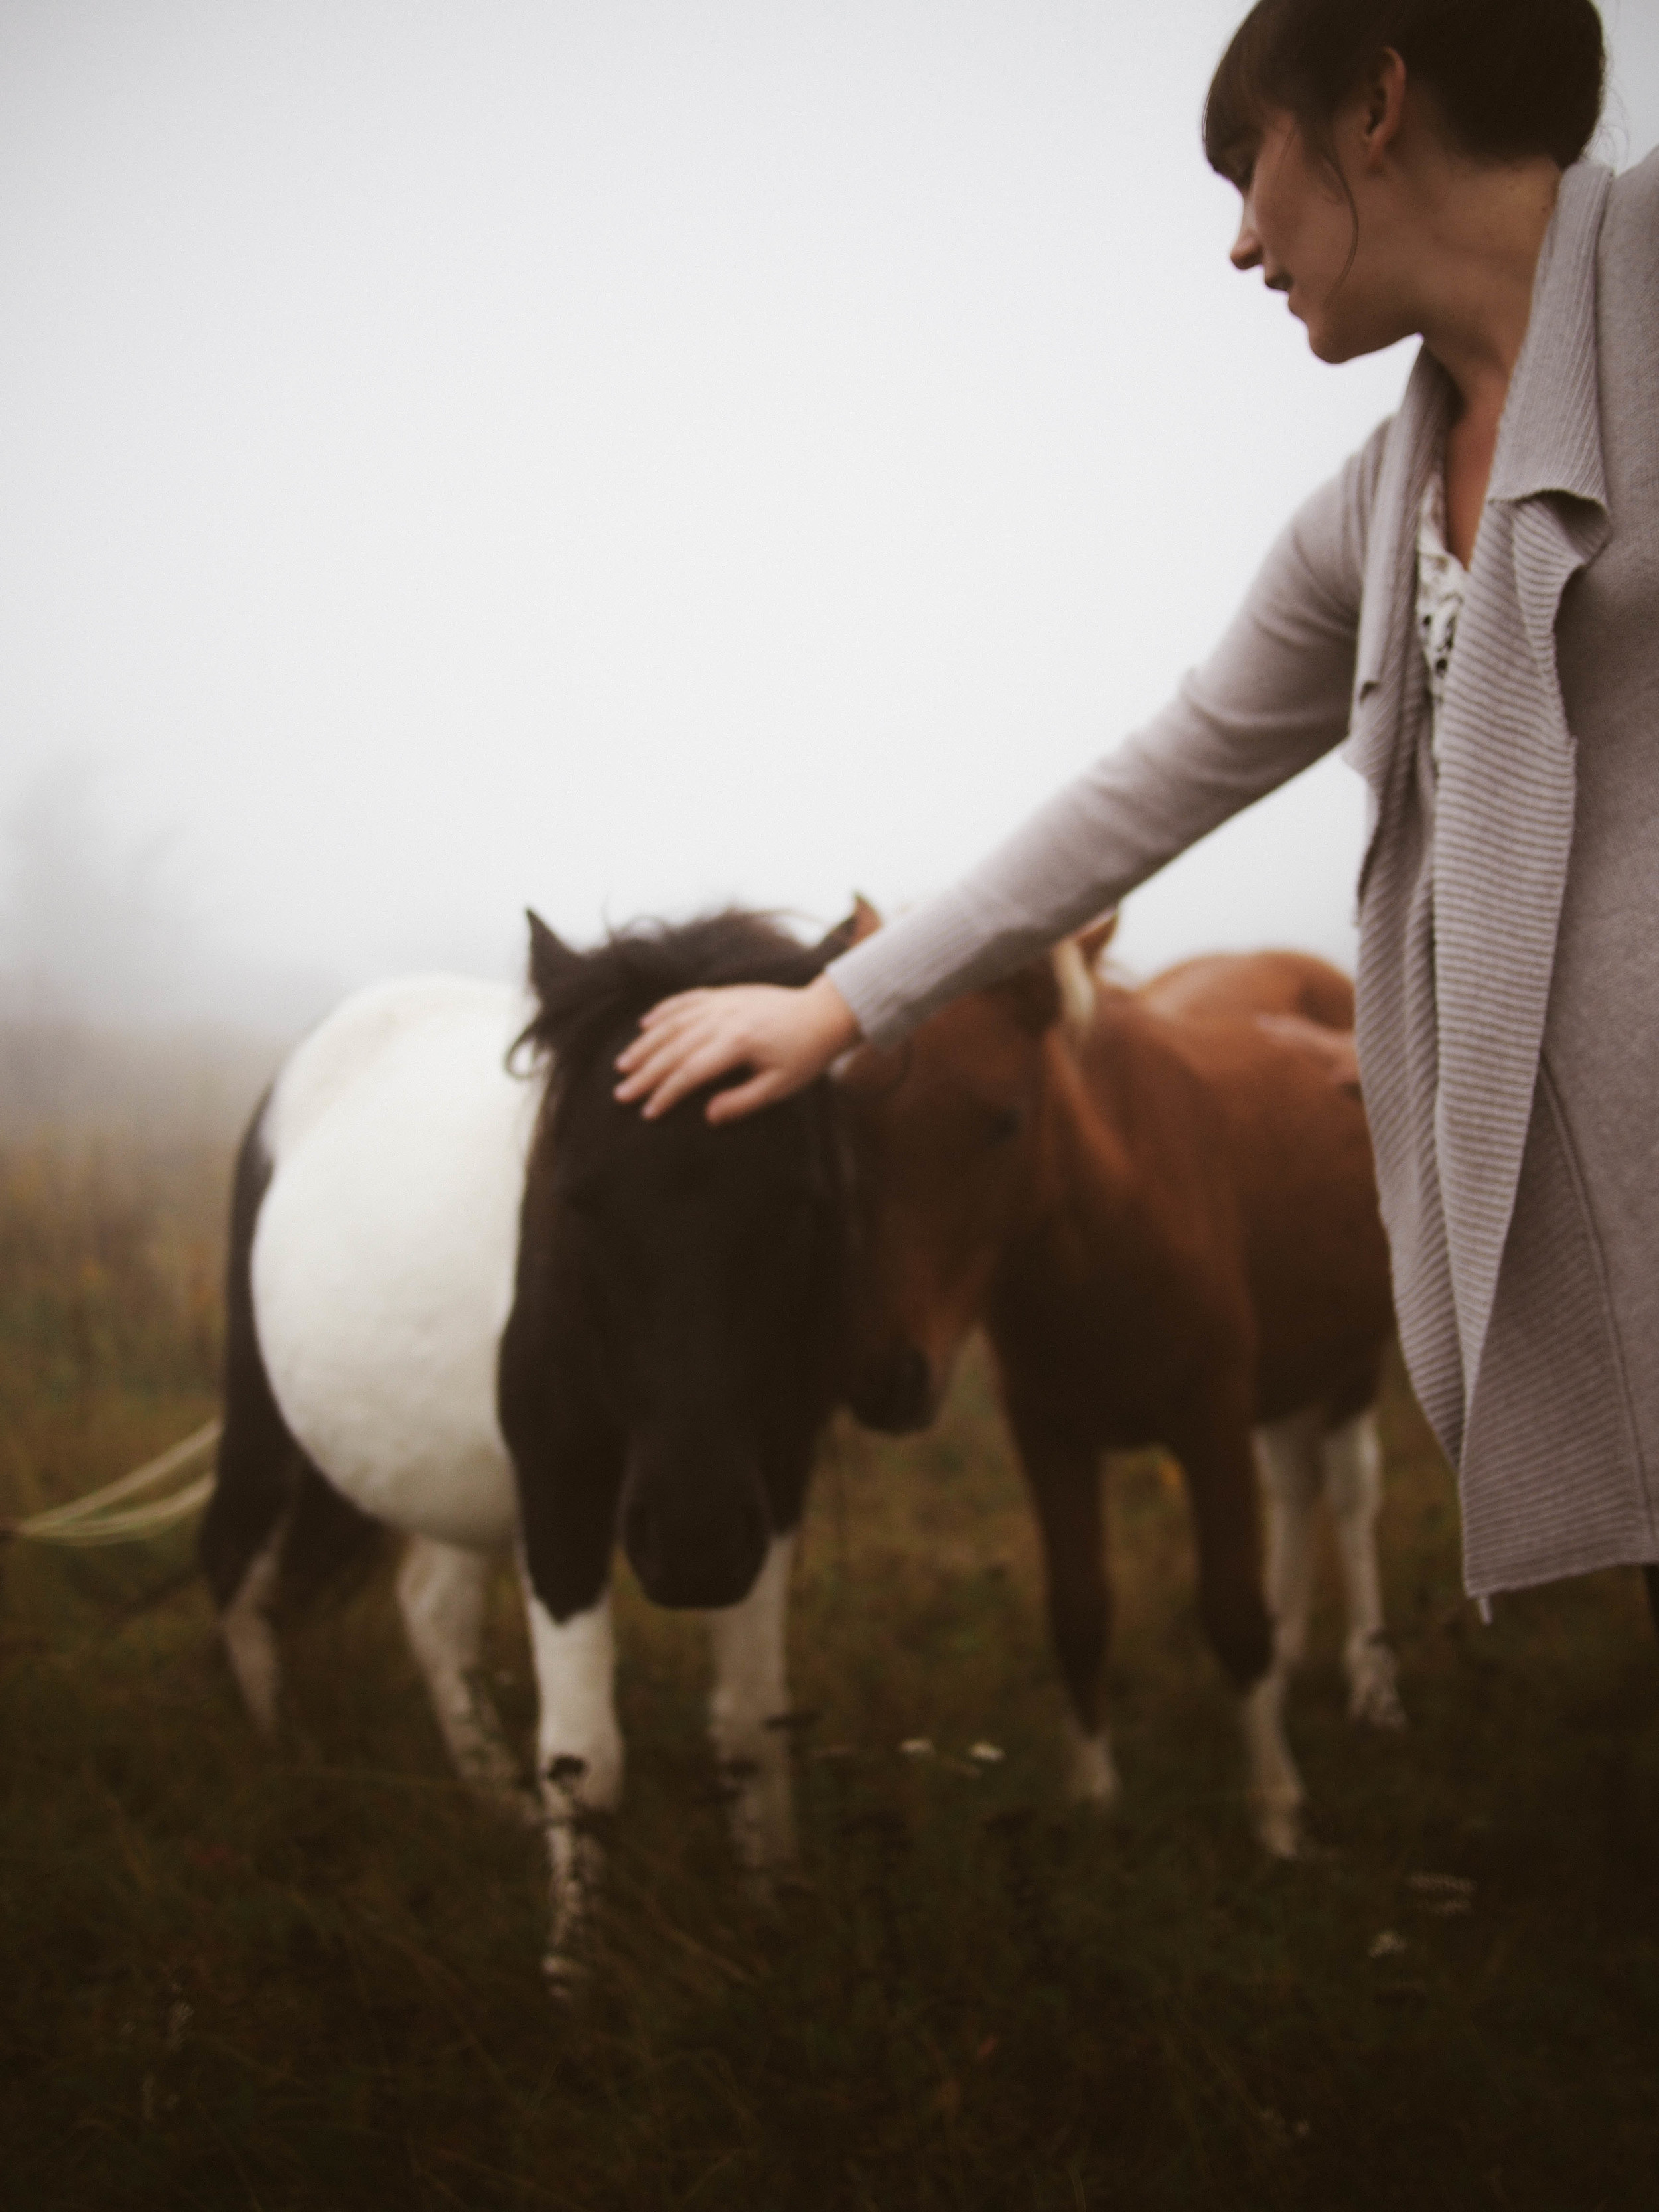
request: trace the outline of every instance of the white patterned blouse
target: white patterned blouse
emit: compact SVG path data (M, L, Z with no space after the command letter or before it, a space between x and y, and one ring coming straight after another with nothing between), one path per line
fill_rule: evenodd
M1446 544L1445 489L1443 467L1432 474L1419 511L1417 544L1416 614L1419 635L1427 667L1432 711L1431 742L1436 757L1438 754L1440 715L1460 615L1468 580L1468 572Z

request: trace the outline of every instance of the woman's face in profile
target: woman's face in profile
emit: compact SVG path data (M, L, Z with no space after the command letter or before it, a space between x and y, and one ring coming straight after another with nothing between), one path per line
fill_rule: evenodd
M1249 171L1240 184L1243 202L1239 230L1230 258L1240 271L1261 267L1268 289L1285 293L1291 312L1304 323L1313 354L1325 362L1340 362L1391 343L1403 333L1383 312L1369 275L1364 232L1356 238L1354 210L1328 167L1309 153L1298 125L1283 111L1268 112ZM1343 118L1338 118L1336 135L1340 148Z

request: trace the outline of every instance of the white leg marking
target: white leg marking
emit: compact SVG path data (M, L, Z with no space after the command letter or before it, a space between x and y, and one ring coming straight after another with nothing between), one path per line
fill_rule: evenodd
M592 1895L603 1871L603 1848L590 1823L593 1815L613 1810L621 1796L624 1752L614 1707L614 1638L608 1592L592 1608L558 1625L527 1584L527 1607L539 1699L537 1764L538 1784L548 1835L551 1891L551 1929L544 1969L555 1990L566 1988L580 1972L580 1954Z
M1251 1815L1259 1842L1272 1856L1288 1859L1297 1856L1299 1844L1299 1812L1303 1799L1302 1786L1283 1730L1284 1673L1277 1666L1245 1693L1241 1706Z
M1300 1664L1305 1650L1312 1577L1312 1517L1320 1485L1317 1417L1304 1413L1255 1431L1255 1452L1268 1503L1267 1600L1275 1628L1275 1664L1286 1673Z
M1121 1786L1111 1753L1109 1733L1103 1728L1097 1735L1085 1735L1073 1716L1067 1715L1069 1755L1066 1793L1069 1802L1092 1805L1103 1808L1110 1808L1119 1797Z
M491 1555L416 1536L408 1544L397 1580L398 1599L411 1647L424 1676L434 1713L453 1763L463 1779L483 1793L508 1803L521 1803L524 1798L493 1700L483 1685L481 1668L482 1639L489 1581L495 1561Z
M279 1651L272 1615L279 1577L281 1553L290 1516L284 1511L264 1547L253 1556L236 1591L221 1615L220 1626L232 1669L251 1716L263 1735L274 1737L278 1726L281 1676Z
M1375 1413L1369 1410L1324 1438L1322 1448L1327 1488L1346 1595L1347 1618L1345 1662L1350 1684L1350 1717L1378 1727L1403 1728L1406 1717L1397 1695L1395 1658L1386 1642L1376 1541L1376 1524L1382 1500L1382 1457Z
M708 1614L715 1672L709 1715L711 1736L730 1791L730 1820L733 1844L740 1863L764 1886L772 1872L792 1863L795 1854L788 1733L786 1627L794 1535L775 1536L753 1589L739 1604Z

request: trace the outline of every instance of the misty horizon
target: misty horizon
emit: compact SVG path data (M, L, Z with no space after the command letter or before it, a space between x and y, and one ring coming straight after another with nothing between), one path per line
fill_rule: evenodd
M197 0L20 0L0 21L0 265L9 308L0 393L0 1014L133 1024L204 1021L291 1036L355 983L414 968L520 973L527 905L577 943L614 924L741 902L832 924L859 890L890 912L951 881L1078 768L1134 730L1216 638L1289 514L1396 403L1412 349L1326 369L1278 301L1226 267L1237 199L1204 165L1196 135L1204 86L1243 0L1156 11L991 4L610 4L296 0L223 12ZM1139 973L1216 945L1296 944L1349 964L1362 787L1334 758L1207 840L1129 902L1118 949ZM1623 167L1659 140L1659 10L1607 0L1613 93L1595 152Z

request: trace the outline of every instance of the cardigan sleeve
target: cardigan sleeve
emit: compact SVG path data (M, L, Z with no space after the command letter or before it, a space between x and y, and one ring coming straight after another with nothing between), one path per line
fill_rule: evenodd
M1220 823L1279 786L1342 741L1349 721L1368 518L1389 424L1384 423L1334 477L1306 501L1267 555L1239 611L1206 662L1185 678L1172 700L1150 723L1066 785L958 883L877 933L827 969L870 1041L890 1044L950 998L997 980L1109 907Z

